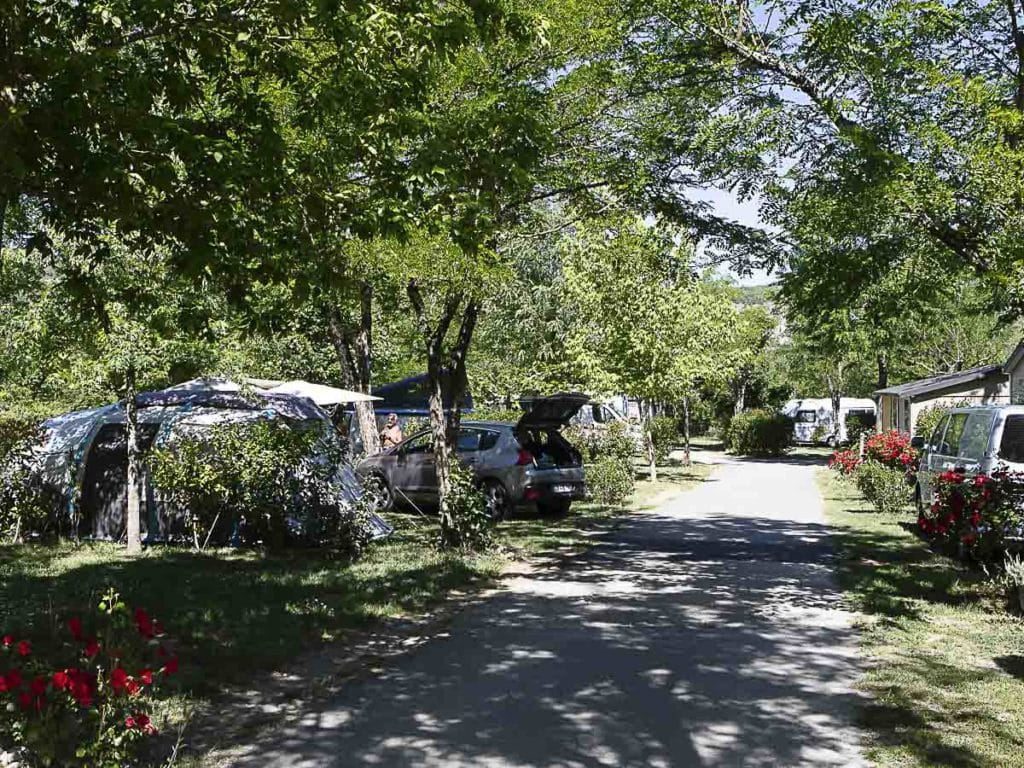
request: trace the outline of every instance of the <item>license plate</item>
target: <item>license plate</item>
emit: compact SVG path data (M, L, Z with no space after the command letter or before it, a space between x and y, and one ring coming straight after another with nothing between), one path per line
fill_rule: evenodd
M572 493L575 489L575 486L571 484L556 484L552 486L552 492L558 494Z

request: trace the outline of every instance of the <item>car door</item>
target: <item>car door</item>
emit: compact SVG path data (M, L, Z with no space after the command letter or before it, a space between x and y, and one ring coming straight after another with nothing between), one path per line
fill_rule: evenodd
M394 465L391 478L392 489L412 497L421 497L436 485L436 475L430 436L430 432L423 432L405 441L396 449Z
M941 465L941 457L940 448L950 419L948 415L941 419L929 437L925 446L924 454L920 463L918 474L918 480L921 490L921 499L927 502L931 497L933 480Z

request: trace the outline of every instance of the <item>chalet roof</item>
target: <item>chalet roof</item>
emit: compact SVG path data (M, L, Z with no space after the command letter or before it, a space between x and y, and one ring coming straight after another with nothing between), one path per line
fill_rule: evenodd
M996 374L1004 375L1003 364L993 364L908 382L899 385L877 390L875 395L882 395L887 394L912 398L984 380Z

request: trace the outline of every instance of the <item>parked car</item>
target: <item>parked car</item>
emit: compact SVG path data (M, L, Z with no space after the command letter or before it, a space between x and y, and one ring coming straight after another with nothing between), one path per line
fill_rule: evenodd
M1014 405L1009 406L987 405L951 409L942 419L929 437L915 437L913 443L921 452L914 499L920 508L930 503L933 497L935 477L942 472L955 469L969 475L989 473L1002 464L1014 471L1024 471L1024 406Z
M470 467L486 498L491 516L501 519L523 508L545 514L566 514L573 500L585 497L585 483L581 455L559 431L588 400L584 394L566 393L535 399L528 410L517 423L486 421L462 421L456 448L459 458ZM388 451L369 457L358 465L357 474L376 485L382 507L388 508L397 502L435 505L438 499L435 464L429 431L420 431Z

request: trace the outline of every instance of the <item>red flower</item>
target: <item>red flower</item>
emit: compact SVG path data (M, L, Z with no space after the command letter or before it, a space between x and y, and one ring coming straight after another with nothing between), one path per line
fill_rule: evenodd
M965 545L970 546L974 544L976 540L976 536L969 534L962 537L962 541Z
M19 671L17 670L10 670L6 675L4 679L8 690L13 690L21 686L23 679Z
M52 683L54 688L58 690L65 690L71 687L71 678L67 670L61 671L55 671L52 677Z
M96 656L100 651L100 647L98 643L95 639L91 639L87 644L84 650L84 655L88 658L92 658Z
M134 618L139 634L145 638L149 639L155 636L155 631L154 623L143 608L139 607L134 611Z
M83 629L81 619L74 617L69 619L67 625L69 630L76 641L83 641Z
M127 693L131 696L135 696L139 694L141 690L141 686L136 680L132 678L128 678L126 683L126 687Z
M18 698L20 707L24 710L30 710L33 706L33 698L32 694L26 691L21 693Z
M44 677L38 676L33 679L30 685L30 690L33 695L40 696L44 694L48 686L47 680Z
M20 656L25 657L31 654L31 645L29 641L25 640L19 642L17 646L17 651Z
M140 730L149 735L157 733L157 729L152 724L149 716L143 713L137 713L133 716L128 716L125 720L125 727L130 730L135 729Z
M151 685L153 681L153 674L151 669L147 668L138 673L138 677L141 682L146 685Z
M2 642L4 648L9 648L14 642L13 636L9 635L4 635Z
M79 705L86 708L92 706L92 699L95 688L95 679L93 676L78 670L69 670L69 676L71 679L71 693Z
M171 657L166 663L162 669L163 674L168 677L177 672L179 666L177 657Z
M123 692L126 688L128 680L128 676L126 671L123 668L117 667L110 674L109 681L112 689L117 693Z

